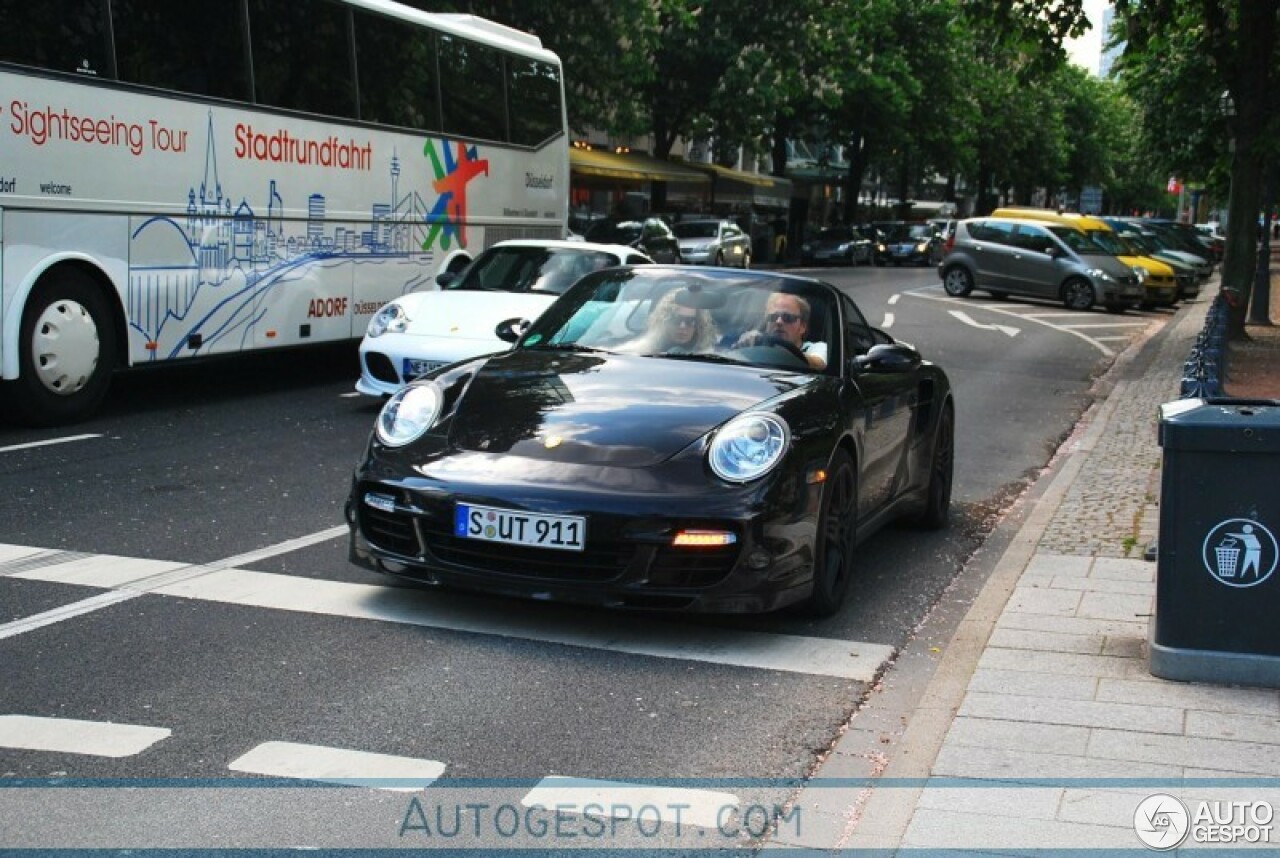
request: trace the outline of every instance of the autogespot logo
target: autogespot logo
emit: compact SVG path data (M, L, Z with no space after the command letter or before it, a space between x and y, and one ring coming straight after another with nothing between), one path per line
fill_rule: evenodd
M1149 848L1162 851L1173 849L1180 845L1187 836L1190 826L1190 818L1187 808L1178 798L1165 794L1155 794L1141 801L1134 812L1134 828L1140 840Z

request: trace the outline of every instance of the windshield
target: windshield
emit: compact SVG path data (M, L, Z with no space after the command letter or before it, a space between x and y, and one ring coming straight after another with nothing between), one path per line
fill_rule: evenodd
M449 290L496 291L507 292L533 292L561 294L587 273L620 264L619 258L613 254L597 250L540 247L536 246L493 247L475 260L458 280L444 287Z
M703 238L716 238L719 230L719 223L714 221L692 221L690 222L678 222L672 226L673 231L677 237L682 239Z
M1071 249L1080 254L1105 255L1115 255L1098 244L1088 235L1081 231L1072 227L1055 225L1048 225L1048 229L1065 244Z
M824 356L837 328L835 291L821 283L759 272L695 271L647 266L607 271L585 278L548 309L520 340L519 348L601 351L673 360L687 360L777 367L799 372L822 371L811 367L805 355L820 347Z
M642 224L637 221L625 221L621 222L603 221L590 227L584 237L589 241L603 243L631 244L641 238Z
M1131 252L1112 230L1086 230L1088 236L1106 252L1112 255L1127 255Z

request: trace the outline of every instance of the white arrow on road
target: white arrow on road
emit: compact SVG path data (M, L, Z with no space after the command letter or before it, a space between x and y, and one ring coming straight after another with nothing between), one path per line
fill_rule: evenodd
M1020 329L1015 327L996 324L983 324L978 322L970 317L962 311L954 310L950 310L950 314L964 323L979 329L988 330L998 330L1010 337L1014 337L1020 333Z

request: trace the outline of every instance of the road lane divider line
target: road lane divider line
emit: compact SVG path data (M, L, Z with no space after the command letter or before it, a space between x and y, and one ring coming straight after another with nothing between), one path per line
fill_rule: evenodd
M8 714L0 716L0 748L68 753L114 758L134 756L171 735L171 730L157 727L85 720Z
M36 567L13 576L21 579L110 588L107 592L0 626L0 639L76 617L146 594L301 613L389 622L636 655L870 682L894 653L894 648L885 644L715 628L633 618L611 613L587 614L545 606L534 614L513 615L494 611L492 602L480 597L314 579L223 566L235 558L202 567L101 555L60 565ZM319 538L319 534L279 544L288 547ZM238 556L265 556L269 548Z
M100 434L81 434L77 435L55 438L0 447L0 453L13 452L22 450L99 438L104 437Z
M446 765L440 761L281 741L269 741L255 747L228 765L229 770L253 774L344 785L363 786L395 792L414 792L426 788L443 775Z
M882 329L887 330L893 326L895 319L894 313L890 312L886 312L881 327Z
M632 819L637 808L645 808L653 818L648 821L668 825L690 825L703 828L716 828L725 822L727 808L737 808L740 799L732 793L701 789L681 788L662 785L649 785L561 776L548 776L539 781L521 800L522 805L530 808L539 807L554 811L618 818Z
M111 592L99 594L28 617L0 624L0 640L60 622L82 616L173 585L239 565L269 558L333 539L347 533L347 526L341 525L207 564L191 564L107 555L89 555L65 552L61 562L39 565L11 573L10 578L108 588ZM23 556L24 546L0 546L0 556L16 553L18 563L42 549L31 549Z

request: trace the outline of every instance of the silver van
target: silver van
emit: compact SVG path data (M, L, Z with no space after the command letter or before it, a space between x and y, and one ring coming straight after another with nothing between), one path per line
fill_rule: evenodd
M984 290L999 298L1012 294L1060 300L1068 309L1082 311L1100 304L1113 313L1139 306L1144 295L1141 275L1094 242L1086 233L1073 227L1039 221L1004 218L974 218L960 221L937 269L947 295L958 297L968 296L974 288Z

